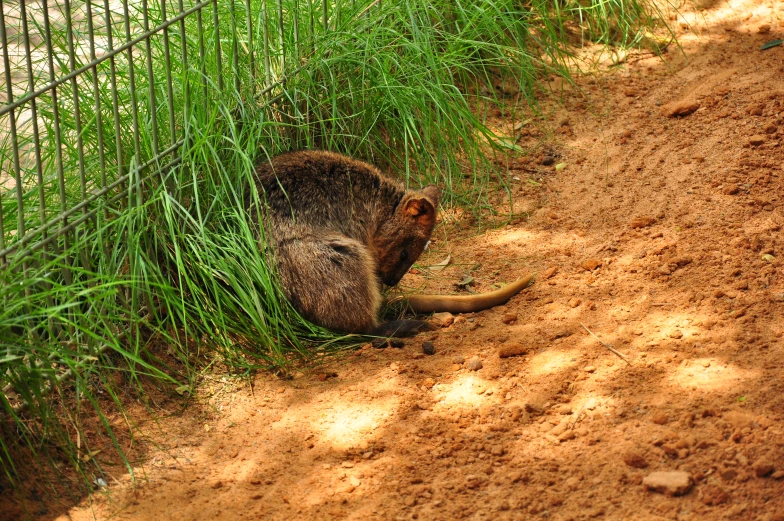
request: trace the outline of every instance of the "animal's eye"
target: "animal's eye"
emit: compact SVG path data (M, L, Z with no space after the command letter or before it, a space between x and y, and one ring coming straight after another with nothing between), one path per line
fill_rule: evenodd
M400 255L400 259L403 261L404 261L408 258L408 254L406 250L403 250Z

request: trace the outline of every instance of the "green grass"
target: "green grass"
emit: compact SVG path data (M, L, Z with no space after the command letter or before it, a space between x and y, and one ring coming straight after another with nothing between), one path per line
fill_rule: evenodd
M124 180L68 219L75 229L54 238L44 249L24 250L48 236L36 233L0 270L0 387L14 390L0 395L0 464L11 483L26 475L15 462L27 451L52 464L60 453L90 483L103 472L93 459L86 464L77 457L109 438L130 473L132 468L109 422L112 411L123 410L123 399L111 375L120 370L141 394L152 381L171 389L195 381L194 365L217 353L242 371L308 362L354 342L304 322L282 297L269 263L269 254L248 223L243 198L257 162L285 150L313 147L342 151L373 162L412 186L434 182L445 188L445 203L485 208L487 193L505 182L487 158L494 135L485 125L483 108L499 104L522 106L534 105L542 76L569 74L570 43L593 42L630 46L658 19L656 8L645 0L522 2L509 0L342 2L330 5L328 28L323 27L320 1L311 6L290 0L280 2L285 28L277 30L278 2L266 1L268 29L265 34L260 0L250 0L251 35L244 2L219 2L217 34L211 5L174 25L132 48L86 72L69 82L38 97L40 163L35 161L36 142L30 123L20 122L16 144L21 153L22 189L0 192L4 245L17 241L20 222L31 231L125 175ZM27 31L53 34L55 78L90 61L85 17L72 30L79 50L70 63L69 32L60 21L44 27L37 15ZM150 5L148 21L142 16L144 4L133 4L126 27L121 12L110 15L115 47L161 22L160 4ZM6 130L0 134L0 172L14 172L13 140ZM36 89L49 81L45 52L32 62ZM520 95L503 101L493 86L503 79L518 85ZM95 33L107 35L102 1L92 7ZM152 346L168 345L178 362L165 361ZM80 419L89 416L101 427L88 433ZM28 89L24 77L15 87L17 98ZM166 2L168 16L178 11L176 2Z

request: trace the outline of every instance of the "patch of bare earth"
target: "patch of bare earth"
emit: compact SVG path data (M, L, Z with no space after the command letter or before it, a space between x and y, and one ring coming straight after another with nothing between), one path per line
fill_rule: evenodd
M286 381L259 375L251 387L217 383L205 401L207 416L164 419L169 436L133 488L121 467L108 487L110 498L94 495L92 507L52 508L41 518L146 520L325 519L749 519L784 520L784 249L783 168L784 46L760 52L762 43L781 37L784 27L782 3L733 1L688 11L673 21L687 57L672 50L664 58L632 56L607 80L581 80L583 95L567 94L553 149L509 165L516 208L530 211L530 217L480 235L462 221L445 220L420 268L403 282L410 287L450 292L470 274L474 291L485 291L532 270L540 273L535 284L504 306L480 313L446 318L438 331L406 342L404 348L366 348L324 370L337 376L310 374ZM450 253L453 263L436 274L427 269ZM523 147L537 143L539 130L524 131ZM629 364L608 350L599 340L623 353ZM424 354L423 342L431 342L435 355Z

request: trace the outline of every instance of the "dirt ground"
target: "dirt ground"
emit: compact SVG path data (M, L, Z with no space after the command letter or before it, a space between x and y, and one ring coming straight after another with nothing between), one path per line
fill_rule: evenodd
M633 52L606 77L584 77L555 110L551 135L530 123L522 128L521 147L539 146L537 154L508 164L517 215L510 225L478 235L474 226L452 214L443 215L431 250L402 284L412 288L456 293L455 284L473 276L472 291L486 291L534 270L537 282L504 306L476 314L440 318L443 328L408 341L403 348L363 349L319 371L284 380L262 374L250 383L215 377L203 385L200 407L160 420L167 438L151 426L146 465L137 469L138 485L119 467L102 493L75 505L41 505L39 520L440 519L784 520L784 296L783 183L784 46L761 51L761 45L784 35L784 3L735 0L686 7L672 23L686 55L671 46L663 58ZM452 263L440 271L428 269L449 255ZM436 354L423 353L424 341L431 342Z

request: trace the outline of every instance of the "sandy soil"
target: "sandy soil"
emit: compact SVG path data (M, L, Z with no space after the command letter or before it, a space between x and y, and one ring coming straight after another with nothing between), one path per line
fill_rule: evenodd
M198 405L161 421L168 437L149 427L150 439L138 438L148 457L134 489L125 470L117 466L105 491L75 506L40 503L40 519L74 520L397 519L727 519L784 520L784 306L783 175L784 46L761 52L760 46L784 33L784 3L734 0L687 10L673 22L686 55L670 50L663 59L634 53L607 78L584 78L555 111L551 135L532 125L524 126L521 146L540 146L537 155L508 163L517 216L510 225L478 235L470 223L445 215L432 250L419 264L434 265L451 253L452 264L437 273L422 267L404 280L409 287L450 292L470 274L474 291L485 291L532 270L540 273L535 284L504 306L472 315L441 317L444 327L398 348L365 348L317 372L285 380L262 374L251 383L208 377ZM423 342L431 341L436 354L424 355ZM19 512L9 507L0 518L13 519ZM628 363L602 345L616 348Z

